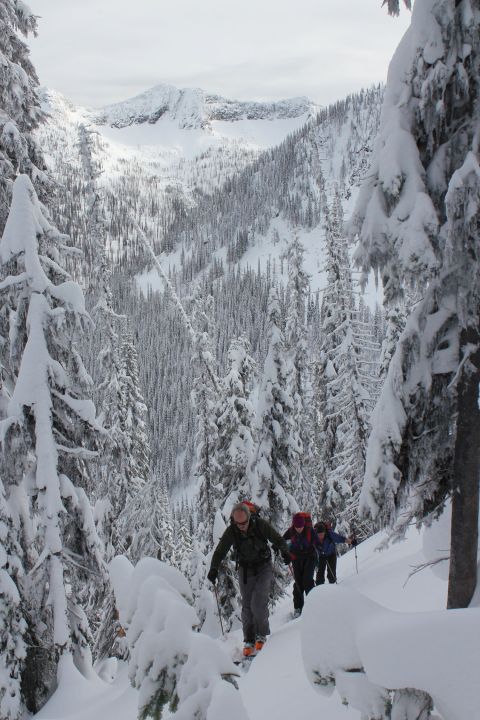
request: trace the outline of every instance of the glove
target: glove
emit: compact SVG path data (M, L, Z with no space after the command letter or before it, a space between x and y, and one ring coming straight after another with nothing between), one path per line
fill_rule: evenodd
M358 544L358 542L356 538L350 538L350 544L352 547L356 547Z
M286 552L282 552L282 559L285 564L288 565L292 562L291 554L287 551Z
M215 568L211 568L208 573L207 576L208 580L213 584L215 584L218 576L218 570Z

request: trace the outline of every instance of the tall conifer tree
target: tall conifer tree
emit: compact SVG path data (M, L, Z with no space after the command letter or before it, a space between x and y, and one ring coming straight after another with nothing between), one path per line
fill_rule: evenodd
M414 4L412 23L391 63L379 135L370 172L361 192L352 227L361 235L357 256L366 271L371 268L381 272L387 303L392 304L409 289L422 288L423 298L411 313L391 362L385 387L376 409L374 429L370 439L363 505L373 516L384 511L400 535L414 518L419 521L441 511L448 496L453 499L448 607L467 607L476 585L480 454L480 411L477 403L480 374L480 289L478 223L480 200L479 138L480 10L477 3L450 0L430 0Z
M24 572L22 553L18 540L19 528L15 526L6 498L3 483L0 479L0 716L6 720L20 720L24 715L24 705L21 692L21 678L24 668L26 653L26 636L27 624L22 612L19 585Z
M343 214L340 195L336 192L331 210L327 215L326 246L328 286L324 294L322 305L322 340L318 373L321 386L317 385L319 395L319 420L322 427L319 449L320 454L319 471L323 473L319 506L321 512L335 519L342 531L349 532L351 524L355 523L359 496L364 473L364 462L367 440L370 396L367 387L369 376L362 372L363 355L356 310L350 264L343 226Z
M261 381L258 410L258 425L257 444L251 471L252 496L257 504L264 509L275 527L279 528L288 527L291 513L299 510L294 498L295 488L296 467L300 455L301 443L294 420L294 403L290 391L289 364L286 357L285 339L282 325L278 292L276 288L271 288L268 307L269 325L269 345Z
M29 580L25 591L30 621L29 632L48 653L43 660L42 670L34 669L48 688L53 679L46 676L49 668L48 658L53 665L62 657L72 654L78 667L86 672L90 657L88 645L90 639L87 619L79 604L79 598L96 575L103 575L102 549L95 528L85 488L88 482L86 465L95 453L96 437L100 428L96 420L94 405L88 398L92 382L74 345L75 336L86 327L87 319L81 290L62 267L62 259L69 251L62 236L44 217L34 189L27 176L21 175L15 180L11 209L0 245L2 289L11 308L7 347L2 348L12 387L5 419L1 422L2 450L9 459L8 484L12 486L26 485L33 502L32 511L37 529L34 545L37 555L34 567L29 567Z
M0 231L2 234L9 211L12 183L17 173L27 173L38 187L48 183L43 171L43 161L36 145L32 134L43 118L38 97L38 78L29 57L29 48L20 35L36 34L37 20L25 3L12 0L0 0L0 52L2 59L2 69L0 75Z
M293 239L289 246L287 254L288 264L288 281L287 290L288 302L285 333L286 350L291 367L290 377L291 393L294 405L294 420L300 441L300 451L295 475L293 482L296 497L310 507L312 499L311 486L311 478L306 476L305 471L310 465L311 439L308 424L308 408L311 395L307 366L308 362L307 357L308 350L306 321L307 303L309 291L309 278L303 267L304 255L304 249L296 232Z
M242 337L231 342L228 352L229 369L221 384L221 396L216 405L216 421L218 437L215 455L219 473L218 481L223 484L223 510L228 518L232 506L243 499L247 499L251 493L248 480L248 468L252 458L254 446L254 411L250 398L255 368L254 359L249 355L250 345L246 338Z

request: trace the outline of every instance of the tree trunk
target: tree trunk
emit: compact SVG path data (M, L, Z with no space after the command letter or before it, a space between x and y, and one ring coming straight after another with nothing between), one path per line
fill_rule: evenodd
M480 362L479 333L473 327L462 331L461 338L461 346L465 347L468 343L478 348L465 366L460 378L458 388L458 417L456 433L453 481L451 532L451 548L447 608L467 608L475 591L477 580L477 559L480 469L480 417L479 398Z

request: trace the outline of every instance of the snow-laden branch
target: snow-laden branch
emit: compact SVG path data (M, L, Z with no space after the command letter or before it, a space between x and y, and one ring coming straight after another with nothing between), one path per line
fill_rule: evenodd
M99 456L97 451L88 450L87 448L77 447L68 447L62 444L56 443L56 447L59 452L71 455L79 459L89 460Z
M11 288L11 287L25 283L28 279L28 273L22 273L14 276L9 276L3 280L0 284L0 291L2 291Z
M105 429L98 423L98 422L94 403L89 399L83 399L75 398L66 393L61 393L52 388L51 394L62 402L75 413L75 415L93 428L101 432Z
M121 624L126 630L126 638L130 651L129 674L132 684L139 689L139 717L161 716L163 707L168 706L177 720L239 720L249 720L236 686L235 679L238 674L237 669L218 641L194 630L200 623L191 604L192 594L188 582L178 570L156 559L144 558L134 568L124 556L118 556L111 562L110 571Z

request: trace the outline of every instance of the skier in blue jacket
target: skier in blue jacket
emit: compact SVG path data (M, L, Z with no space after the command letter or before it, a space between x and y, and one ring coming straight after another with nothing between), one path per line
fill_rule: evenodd
M356 544L355 540L336 533L330 529L322 522L317 522L314 527L318 537L319 543L317 549L319 554L316 578L316 586L324 584L325 580L325 570L327 570L327 578L330 584L336 583L336 569L337 561L336 544L345 543L349 545Z

